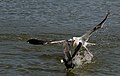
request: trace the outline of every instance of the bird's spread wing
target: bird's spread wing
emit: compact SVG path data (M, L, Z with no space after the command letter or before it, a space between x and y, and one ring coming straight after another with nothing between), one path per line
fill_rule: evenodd
M39 45L52 44L62 43L67 40L55 40L49 41L45 40L33 39L29 39L27 42L34 45ZM69 39L68 42L73 42L73 40L71 39Z
M109 10L108 12L104 19L97 25L91 30L84 34L82 37L84 40L88 41L89 37L96 31L101 28L102 28L102 26L108 17L109 13L110 14Z
M66 60L70 60L71 58L71 54L69 42L66 40L66 42L65 40L63 44L65 57Z
M74 53L73 54L71 59L75 56L81 47L82 45L83 44L79 42L79 43L75 49Z
M61 40L57 41L54 41L48 42L52 44L58 43L62 43L66 40Z

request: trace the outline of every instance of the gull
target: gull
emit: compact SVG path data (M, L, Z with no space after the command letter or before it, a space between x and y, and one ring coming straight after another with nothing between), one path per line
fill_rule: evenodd
M79 37L73 37L70 39L66 40L52 41L41 40L35 39L29 39L27 42L31 44L38 45L54 44L59 43L63 43L64 48L64 52L65 58L62 59L61 62L64 62L65 65L67 70L73 69L74 67L79 66L85 63L90 63L93 57L93 56L90 51L87 47L87 45L96 45L93 43L89 43L88 41L92 34L98 30L99 29L103 27L103 25L107 19L110 13L109 10L108 12L104 19L91 30L90 30L86 33L83 35ZM70 45L70 43L74 44L72 45L76 47L73 54L71 56L71 50L69 49ZM85 52L84 50L82 55L81 52L82 51L79 51L81 47L81 46L85 48Z

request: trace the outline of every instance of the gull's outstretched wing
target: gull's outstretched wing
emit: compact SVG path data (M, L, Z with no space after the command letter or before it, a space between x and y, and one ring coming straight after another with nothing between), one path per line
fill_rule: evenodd
M88 41L89 37L96 31L101 28L102 28L102 26L108 17L109 13L110 14L109 10L108 12L104 19L97 25L91 30L87 32L87 33L82 36L82 38L86 41Z
M82 45L83 44L79 42L79 43L75 49L74 53L73 54L71 59L75 56L81 47Z
M45 40L47 41L43 40L33 39L29 39L27 42L34 45L40 45L51 44L62 43L66 40L53 41L49 41ZM70 39L67 41L71 42L74 40Z
M65 58L67 61L71 59L71 52L69 43L66 39L66 42L65 40L63 44L64 50Z

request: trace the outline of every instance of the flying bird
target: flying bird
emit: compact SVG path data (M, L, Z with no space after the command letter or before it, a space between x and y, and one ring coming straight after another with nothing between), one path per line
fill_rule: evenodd
M29 39L27 42L34 45L43 45L52 44L63 43L64 51L64 53L65 57L60 61L65 64L67 70L70 70L76 67L78 67L82 65L82 64L91 63L91 61L93 57L92 53L90 51L87 47L87 45L95 45L95 43L92 43L88 42L90 37L91 37L93 33L97 31L99 29L103 27L103 25L107 19L110 13L109 10L108 12L103 20L98 24L90 30L81 36L79 37L73 37L67 40L60 40L56 41L52 40L52 41L43 40L33 39ZM72 50L70 49L71 45L70 46L71 42L73 46L77 48L74 49L73 55L71 52ZM84 50L80 50L81 47L83 47L86 49Z

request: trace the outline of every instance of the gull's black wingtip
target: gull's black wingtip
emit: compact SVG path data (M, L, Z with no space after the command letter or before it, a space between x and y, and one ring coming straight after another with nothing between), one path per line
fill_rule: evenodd
M26 41L29 43L35 45L44 45L45 43L45 41L36 39L30 39Z
M111 14L110 10L108 10L107 15L107 16Z
M110 10L108 10L108 14L110 14Z

